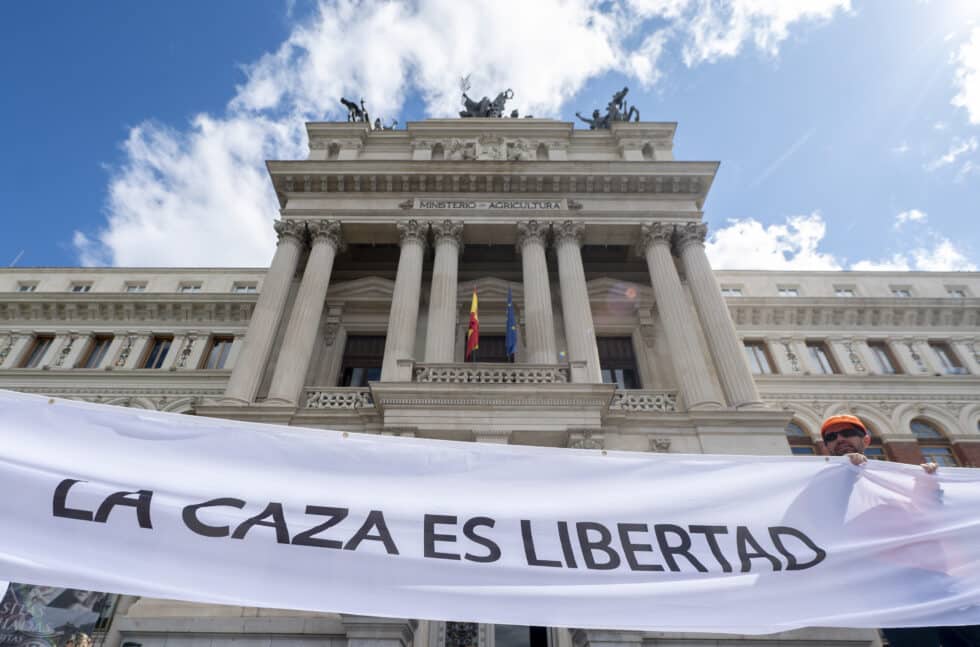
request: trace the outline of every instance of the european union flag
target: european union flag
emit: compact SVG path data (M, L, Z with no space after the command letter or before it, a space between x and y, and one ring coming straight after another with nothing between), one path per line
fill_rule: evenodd
M518 340L517 335L517 328L515 314L513 305L511 287L508 287L506 319L506 352L509 358L513 361L516 354Z

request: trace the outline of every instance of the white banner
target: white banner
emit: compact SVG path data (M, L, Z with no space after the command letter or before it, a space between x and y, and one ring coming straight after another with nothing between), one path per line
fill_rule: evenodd
M384 616L549 626L763 634L805 626L867 627L978 624L980 617L980 470L943 468L933 477L916 467L879 463L856 468L844 459L651 454L435 441L254 424L110 407L0 391L0 578L18 582L216 603Z

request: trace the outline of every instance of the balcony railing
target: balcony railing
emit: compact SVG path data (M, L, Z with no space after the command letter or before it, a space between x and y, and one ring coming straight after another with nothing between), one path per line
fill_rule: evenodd
M369 388L365 387L312 387L305 390L305 409L350 410L374 407L373 397Z
M564 384L570 382L570 370L568 366L561 365L512 364L502 363L457 364L418 364L414 366L413 381L417 383L472 384Z
M677 402L677 393L673 391L629 390L616 390L610 405L610 410L617 411L640 412L652 412L673 413L678 411Z

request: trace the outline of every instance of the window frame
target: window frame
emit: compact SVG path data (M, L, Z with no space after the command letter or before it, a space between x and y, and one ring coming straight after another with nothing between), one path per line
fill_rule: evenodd
M161 370L172 349L174 339L173 335L160 334L151 336L148 341L142 358L139 364L139 369L155 370ZM161 353L157 356L157 343L162 345L166 344Z
M801 296L801 291L799 285L777 285L777 296L785 298L797 298Z
M954 286L947 285L945 287L948 298L959 299L965 299L971 297L966 286L952 285Z
M94 335L91 339L83 357L76 364L75 368L88 369L98 369L105 360L114 338L110 333L106 335ZM105 346L94 365L89 366L94 355L98 352L99 345L104 342Z
M834 285L834 295L839 298L853 298L857 297L857 291L855 286L843 285Z
M911 286L901 285L893 285L888 287L893 298L912 298L914 295Z
M362 388L366 387L368 383L375 380L371 379L372 372L380 378L380 372L383 365L383 355L387 336L383 333L358 332L360 333L347 335L339 364L340 365L336 379L336 384L341 387ZM358 376L363 377L363 384L354 384L354 378ZM358 348L351 348L360 341L360 352L355 352Z
M618 390L631 390L644 388L638 365L636 349L632 336L622 335L597 335L596 340L600 374L603 383L615 385ZM627 353L616 353L614 346L629 349ZM632 375L632 380L628 379Z
M916 439L925 462L934 462L941 466L948 466L957 467L961 465L954 451L948 436L939 424L921 416L917 416L909 421L909 430ZM916 424L926 428L931 433L920 433L916 431ZM937 456L949 457L947 461L928 460Z
M805 344L812 363L816 363L820 369L818 374L823 375L837 375L841 373L838 365L827 342L822 340L806 340ZM826 363L826 367L816 352L816 350L821 351L822 356Z
M128 281L124 283L124 292L130 294L143 293L147 292L148 282L144 281Z
M183 282L178 285L177 292L181 294L192 294L201 293L203 286L203 282Z
M753 375L774 375L778 373L769 350L768 345L764 339L744 339L742 343L743 344L744 354L749 365L750 371ZM757 363L761 369L763 364L759 361L760 354L765 363L765 369L757 372L755 369Z
M39 284L37 281L17 281L16 292L21 293L31 293L36 292Z
M17 368L34 369L40 368L45 357L53 345L55 340L55 334L42 333L34 335L30 345L27 350L23 355Z
M944 340L929 340L927 343L933 353L937 358L945 375L969 375L969 371L958 356L950 343Z
M230 356L235 339L233 335L212 335L209 339L207 348L202 358L199 368L205 370L222 370L226 368L227 361ZM213 353L218 343L227 344L227 347L219 353L220 366L210 366Z
M881 375L896 375L903 374L900 363L895 355L886 341L882 340L868 340L867 345ZM883 367L882 356L888 363L892 370L888 371Z
M77 294L87 293L91 292L93 286L93 282L70 282L68 289L69 292Z
M744 292L742 286L721 286L720 290L723 297L735 298L744 296Z
M234 282L231 291L234 294L257 294L258 290L257 289L258 284L255 282Z

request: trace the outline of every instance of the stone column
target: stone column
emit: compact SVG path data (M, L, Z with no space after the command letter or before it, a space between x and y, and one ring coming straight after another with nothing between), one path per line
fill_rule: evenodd
M678 250L701 324L724 391L729 404L734 407L761 406L762 402L744 356L743 345L739 340L725 301L709 262L703 245L708 227L702 223L688 223L676 229Z
M336 221L321 220L309 223L308 227L312 240L312 247L287 326L275 367L269 393L268 400L292 404L296 403L300 395L310 364L326 296L335 256L342 244L340 223Z
M692 327L694 322L670 250L673 226L663 223L656 222L642 226L642 246L645 252L659 314L663 323L681 393L688 409L716 408L722 406L722 396L717 391Z
M453 361L457 305L457 284L459 257L462 240L463 223L447 220L432 224L435 254L430 294L425 346L425 361L433 363L448 363Z
M301 244L305 235L305 226L300 221L275 221L274 227L278 236L278 246L270 268L266 275L239 354L225 392L225 399L246 404L253 402L258 390L298 262Z
M414 359L416 332L427 226L415 220L410 220L396 224L399 231L401 249L388 324L381 376L381 381L398 381L398 359Z
M525 334L526 362L533 364L555 364L557 360L554 319L545 250L549 224L532 220L517 223L518 234L517 241L517 248L522 258L522 273L523 279Z
M586 361L585 381L589 383L602 383L593 319L587 289L581 254L581 244L584 233L584 224L568 221L553 225L554 242L558 259L560 288L562 301L562 310L570 361Z

